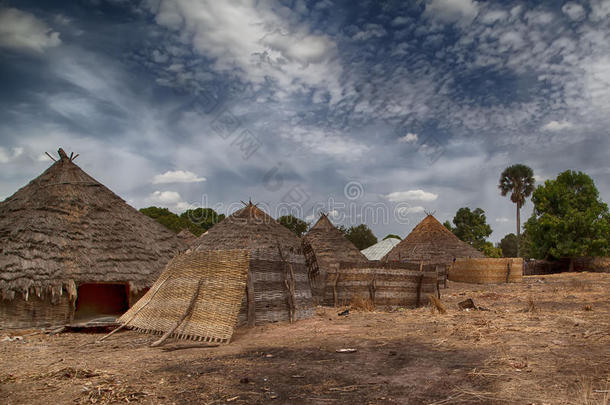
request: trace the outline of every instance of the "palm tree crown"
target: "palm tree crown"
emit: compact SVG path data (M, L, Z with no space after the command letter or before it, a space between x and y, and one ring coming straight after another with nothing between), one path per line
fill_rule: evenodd
M521 164L516 164L506 168L501 174L499 186L502 196L505 196L509 193L511 193L510 199L514 203L518 204L518 208L520 208L524 205L526 198L530 196L534 190L535 186L535 182L533 170L528 166Z

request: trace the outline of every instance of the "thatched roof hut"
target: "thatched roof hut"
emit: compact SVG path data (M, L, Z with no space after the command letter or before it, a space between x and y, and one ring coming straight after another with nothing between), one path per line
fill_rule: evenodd
M422 262L425 264L441 264L450 265L457 258L480 258L485 257L483 253L475 249L458 238L450 231L431 215L427 215L412 231L408 236L391 250L382 260L385 261L411 261Z
M396 238L390 237L379 242L365 249L361 250L361 253L369 260L380 260L395 246L401 242L401 240Z
M321 303L324 299L327 280L327 276L331 266L337 266L341 262L347 262L358 263L367 262L367 258L334 226L325 214L321 214L319 219L303 238L303 244L310 271L312 291L316 302Z
M114 193L84 172L59 148L59 159L41 175L0 204L0 293L2 297L0 308L0 327L26 327L62 324L82 315L101 313L121 313L150 287L174 253L185 248L175 234L130 206Z
M193 242L197 240L197 236L196 236L189 230L185 228L185 229L182 230L177 234L178 238L188 246L190 246Z
M233 249L242 249L250 251L249 282L248 293L244 297L238 318L238 325L302 319L310 317L314 314L311 290L300 239L293 233L250 202L243 208L216 224L191 245L191 250L197 252Z

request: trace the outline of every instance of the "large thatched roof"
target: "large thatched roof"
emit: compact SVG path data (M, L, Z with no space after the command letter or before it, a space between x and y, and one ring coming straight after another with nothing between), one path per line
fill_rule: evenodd
M38 177L0 204L0 290L4 298L11 299L20 292L26 296L33 291L39 295L49 290L54 294L61 293L65 287L83 282L129 282L133 292L152 285L174 253L186 247L174 234L152 219L142 214L82 170L60 149L60 159Z
M480 252L458 238L450 231L431 215L427 215L412 231L406 238L392 249L382 260L387 261L420 261L431 264L448 264L452 263L454 258L485 257L483 253Z
M320 218L312 228L307 233L304 238L312 247L314 251L319 265L325 261L331 261L336 263L343 262L366 262L367 258L334 226L325 214L321 214Z
M278 243L283 251L301 254L301 242L295 234L268 215L254 204L250 203L244 207L216 224L200 237L191 245L191 249L197 251L235 249L266 250L268 254L278 254Z

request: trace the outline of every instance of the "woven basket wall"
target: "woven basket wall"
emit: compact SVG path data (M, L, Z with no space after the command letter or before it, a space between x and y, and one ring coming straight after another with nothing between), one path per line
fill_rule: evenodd
M169 263L164 271L148 292L127 312L118 320L128 327L142 332L162 334L172 329L188 307L200 281L203 280L192 314L183 321L172 336L180 338L211 342L225 343L229 341L233 333L241 303L245 293L248 270L250 261L249 252L245 250L225 250L219 251L191 252L178 255Z
M449 280L459 282L483 284L490 283L506 283L508 274L508 282L521 282L523 275L523 258L486 258L482 259L476 258L471 259L457 259L450 267L448 271L448 276ZM510 265L510 275L509 272L509 263Z
M332 266L328 276L328 282L324 301L326 305L348 305L357 297L367 300L370 299L377 307L395 307L400 306L413 307L421 305L426 302L428 294L436 294L437 288L437 274L435 268L428 268L421 271L412 269L415 265L395 262L391 263L370 262L372 263L342 263L336 266Z

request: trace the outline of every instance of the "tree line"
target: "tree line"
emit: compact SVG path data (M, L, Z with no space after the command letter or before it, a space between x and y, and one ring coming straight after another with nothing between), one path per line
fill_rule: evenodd
M495 245L487 239L492 234L492 228L488 223L483 209L465 207L458 209L451 222L445 221L444 226L459 238L490 257L519 257L551 260L587 256L610 256L610 215L607 204L602 201L591 177L582 172L568 170L536 187L533 170L521 163L507 167L501 174L498 187L502 196L509 196L516 208L516 234L508 233ZM188 210L178 215L166 209L153 206L139 210L176 233L186 228L198 237L226 216L209 208L200 208ZM378 239L366 224L347 227L341 225L337 227L360 251L376 243ZM311 224L301 219L288 215L277 218L279 222L300 237L306 233ZM521 228L520 210L530 197L534 205L533 213ZM383 239L401 237L397 235L390 234Z

